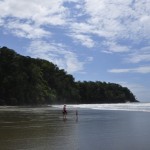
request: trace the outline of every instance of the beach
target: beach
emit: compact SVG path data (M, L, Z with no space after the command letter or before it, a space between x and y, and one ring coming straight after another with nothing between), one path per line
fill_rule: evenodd
M48 106L48 107L29 108L23 107L0 107L0 149L5 150L135 150L150 150L150 141L149 143L150 135L149 131L150 125L150 112L142 111L108 110L102 110L86 108L78 107L78 119L75 114L76 107L68 107L68 113L66 121L63 119L61 106L59 107L52 107Z

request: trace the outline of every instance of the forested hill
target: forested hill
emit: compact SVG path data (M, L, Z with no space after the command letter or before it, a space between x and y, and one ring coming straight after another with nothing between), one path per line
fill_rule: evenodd
M73 75L68 74L63 70L58 68L57 66L52 63L42 59L36 59L19 55L13 50L9 49L6 47L2 47L0 50L0 105L35 105L52 104L73 103L71 104L92 103L116 103L133 102L137 102L136 98L129 89L113 83L107 83L98 81L96 82L75 82Z

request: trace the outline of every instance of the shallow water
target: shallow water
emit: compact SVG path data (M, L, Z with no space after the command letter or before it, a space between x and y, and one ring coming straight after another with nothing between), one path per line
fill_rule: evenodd
M30 108L8 107L0 107L0 149L3 150L93 150L149 150L150 148L150 113L148 112L129 111L111 110L99 110L78 108L79 114L78 120L76 119L75 112L74 108L70 107L68 111L68 120L63 120L61 113L61 109L59 108L46 107L40 108Z

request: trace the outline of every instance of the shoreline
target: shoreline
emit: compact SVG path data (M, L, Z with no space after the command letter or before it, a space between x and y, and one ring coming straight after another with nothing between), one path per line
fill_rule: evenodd
M135 111L146 112L150 112L150 103L129 103L121 104L123 103L120 103L116 104L80 104L74 105L76 104L70 105L71 104L66 104L67 110L72 110L79 109L77 110L83 109L100 110L105 110L122 111ZM61 110L63 109L63 105L61 104L59 105L53 105L31 106L0 106L0 111L31 111L35 111L35 112L39 110L41 111L45 111L56 110Z

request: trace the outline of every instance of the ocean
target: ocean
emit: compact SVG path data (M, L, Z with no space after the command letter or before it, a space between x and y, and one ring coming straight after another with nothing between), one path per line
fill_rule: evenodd
M103 104L81 105L67 105L68 114L66 120L63 119L62 114L62 105L58 105L42 107L14 107L0 106L0 150L150 150L150 103L128 103L126 104ZM78 110L78 119L75 114L76 110Z

